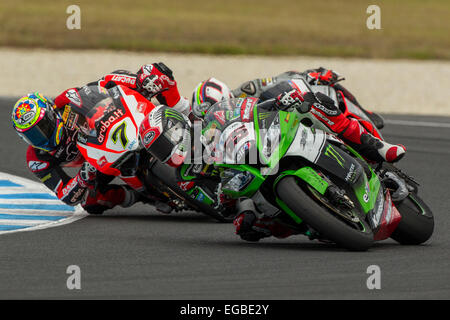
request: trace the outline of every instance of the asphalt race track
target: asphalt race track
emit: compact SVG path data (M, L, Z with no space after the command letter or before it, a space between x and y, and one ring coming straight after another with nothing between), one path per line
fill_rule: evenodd
M450 118L384 115L388 123L383 131L386 139L394 143L403 143L409 150L400 167L415 177L422 185L420 194L433 210L435 217L435 234L424 246L402 246L391 240L380 242L367 252L359 253L349 252L328 244L313 242L302 236L292 237L284 240L266 239L258 243L246 243L235 236L233 224L220 224L200 214L186 213L163 215L154 211L152 207L137 205L131 208L114 210L102 216L90 216L67 225L41 230L0 235L0 299L276 299L450 299L450 293L450 195L448 185L450 181ZM34 179L25 166L25 145L13 131L9 121L13 99L2 99L0 103L1 160L0 171ZM78 265L81 271L81 290L69 290L66 286L68 275L66 271L69 265ZM366 284L368 278L367 267L378 264L381 271L381 289L369 290ZM403 121L401 125L392 123L399 120L428 122L418 127Z

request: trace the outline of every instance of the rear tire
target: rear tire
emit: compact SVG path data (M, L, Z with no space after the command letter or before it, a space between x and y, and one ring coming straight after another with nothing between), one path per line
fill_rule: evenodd
M410 193L407 198L398 203L394 203L402 217L395 231L392 233L391 238L404 245L417 245L425 242L432 236L434 229L434 219L432 211L418 195L414 193Z
M297 179L291 176L282 179L277 186L277 191L278 195L283 202L299 217L308 225L328 239L345 248L354 251L366 251L372 246L374 241L372 231L368 224L362 219L359 220L363 227L363 230L357 230L339 219L335 216L329 210L322 206L305 193L297 183Z

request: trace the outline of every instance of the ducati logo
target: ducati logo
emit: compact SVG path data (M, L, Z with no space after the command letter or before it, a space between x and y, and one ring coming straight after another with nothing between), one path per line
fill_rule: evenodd
M103 167L107 162L106 158L107 157L103 156L101 158L97 160L97 163L99 167Z

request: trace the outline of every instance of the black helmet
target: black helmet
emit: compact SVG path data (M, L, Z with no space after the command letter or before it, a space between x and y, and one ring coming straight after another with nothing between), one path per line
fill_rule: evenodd
M148 114L140 125L139 132L140 142L147 151L162 162L174 166L178 166L183 163L190 151L191 143L191 134L190 132L191 126L188 118L176 110L163 105L160 105L153 110Z

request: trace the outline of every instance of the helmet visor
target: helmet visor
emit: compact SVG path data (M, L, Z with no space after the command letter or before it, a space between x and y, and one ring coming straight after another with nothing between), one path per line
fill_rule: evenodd
M35 147L48 151L52 149L56 146L54 142L54 136L57 126L57 120L54 113L54 109L48 108L46 109L42 109L41 112L44 112L44 116L40 119L37 122L34 126L20 134L27 142Z
M162 162L166 162L170 157L173 149L175 146L166 136L162 135L160 135L151 145L148 150L154 156L159 160Z

